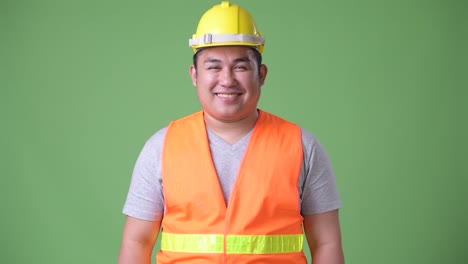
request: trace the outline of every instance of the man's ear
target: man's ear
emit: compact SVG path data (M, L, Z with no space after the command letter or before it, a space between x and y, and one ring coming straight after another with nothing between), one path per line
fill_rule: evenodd
M263 85L265 81L268 71L268 69L266 65L265 64L261 64L263 65L260 65L259 70L259 74L260 84Z
M196 87L197 79L197 71L194 65L192 64L189 69L189 74L192 80L192 84Z

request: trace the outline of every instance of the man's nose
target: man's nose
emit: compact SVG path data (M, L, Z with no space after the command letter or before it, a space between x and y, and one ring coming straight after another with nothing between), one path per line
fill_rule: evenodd
M226 87L231 87L236 85L237 83L237 81L234 73L232 69L226 68L222 70L220 77L220 84Z

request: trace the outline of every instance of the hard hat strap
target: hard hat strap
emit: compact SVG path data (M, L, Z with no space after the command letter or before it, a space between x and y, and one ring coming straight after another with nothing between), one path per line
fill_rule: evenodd
M260 36L249 35L247 34L211 34L207 33L200 37L191 39L189 41L189 46L191 47L195 45L209 44L213 43L230 42L234 42L251 43L255 45L263 45L264 43L264 38Z

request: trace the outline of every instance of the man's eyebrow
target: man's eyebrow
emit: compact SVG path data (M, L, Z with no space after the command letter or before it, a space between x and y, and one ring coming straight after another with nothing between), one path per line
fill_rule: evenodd
M250 61L249 57L242 57L235 59L234 62L249 62Z
M221 60L213 58L209 58L211 57L207 58L204 62L205 63L220 63L221 61Z

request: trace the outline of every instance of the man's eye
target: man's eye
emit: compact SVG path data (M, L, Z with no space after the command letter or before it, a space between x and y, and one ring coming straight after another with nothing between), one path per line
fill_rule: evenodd
M217 66L210 66L209 65L208 70L218 70L222 68L218 66Z
M245 66L239 65L240 66L235 66L234 69L236 70L243 71L249 69Z

